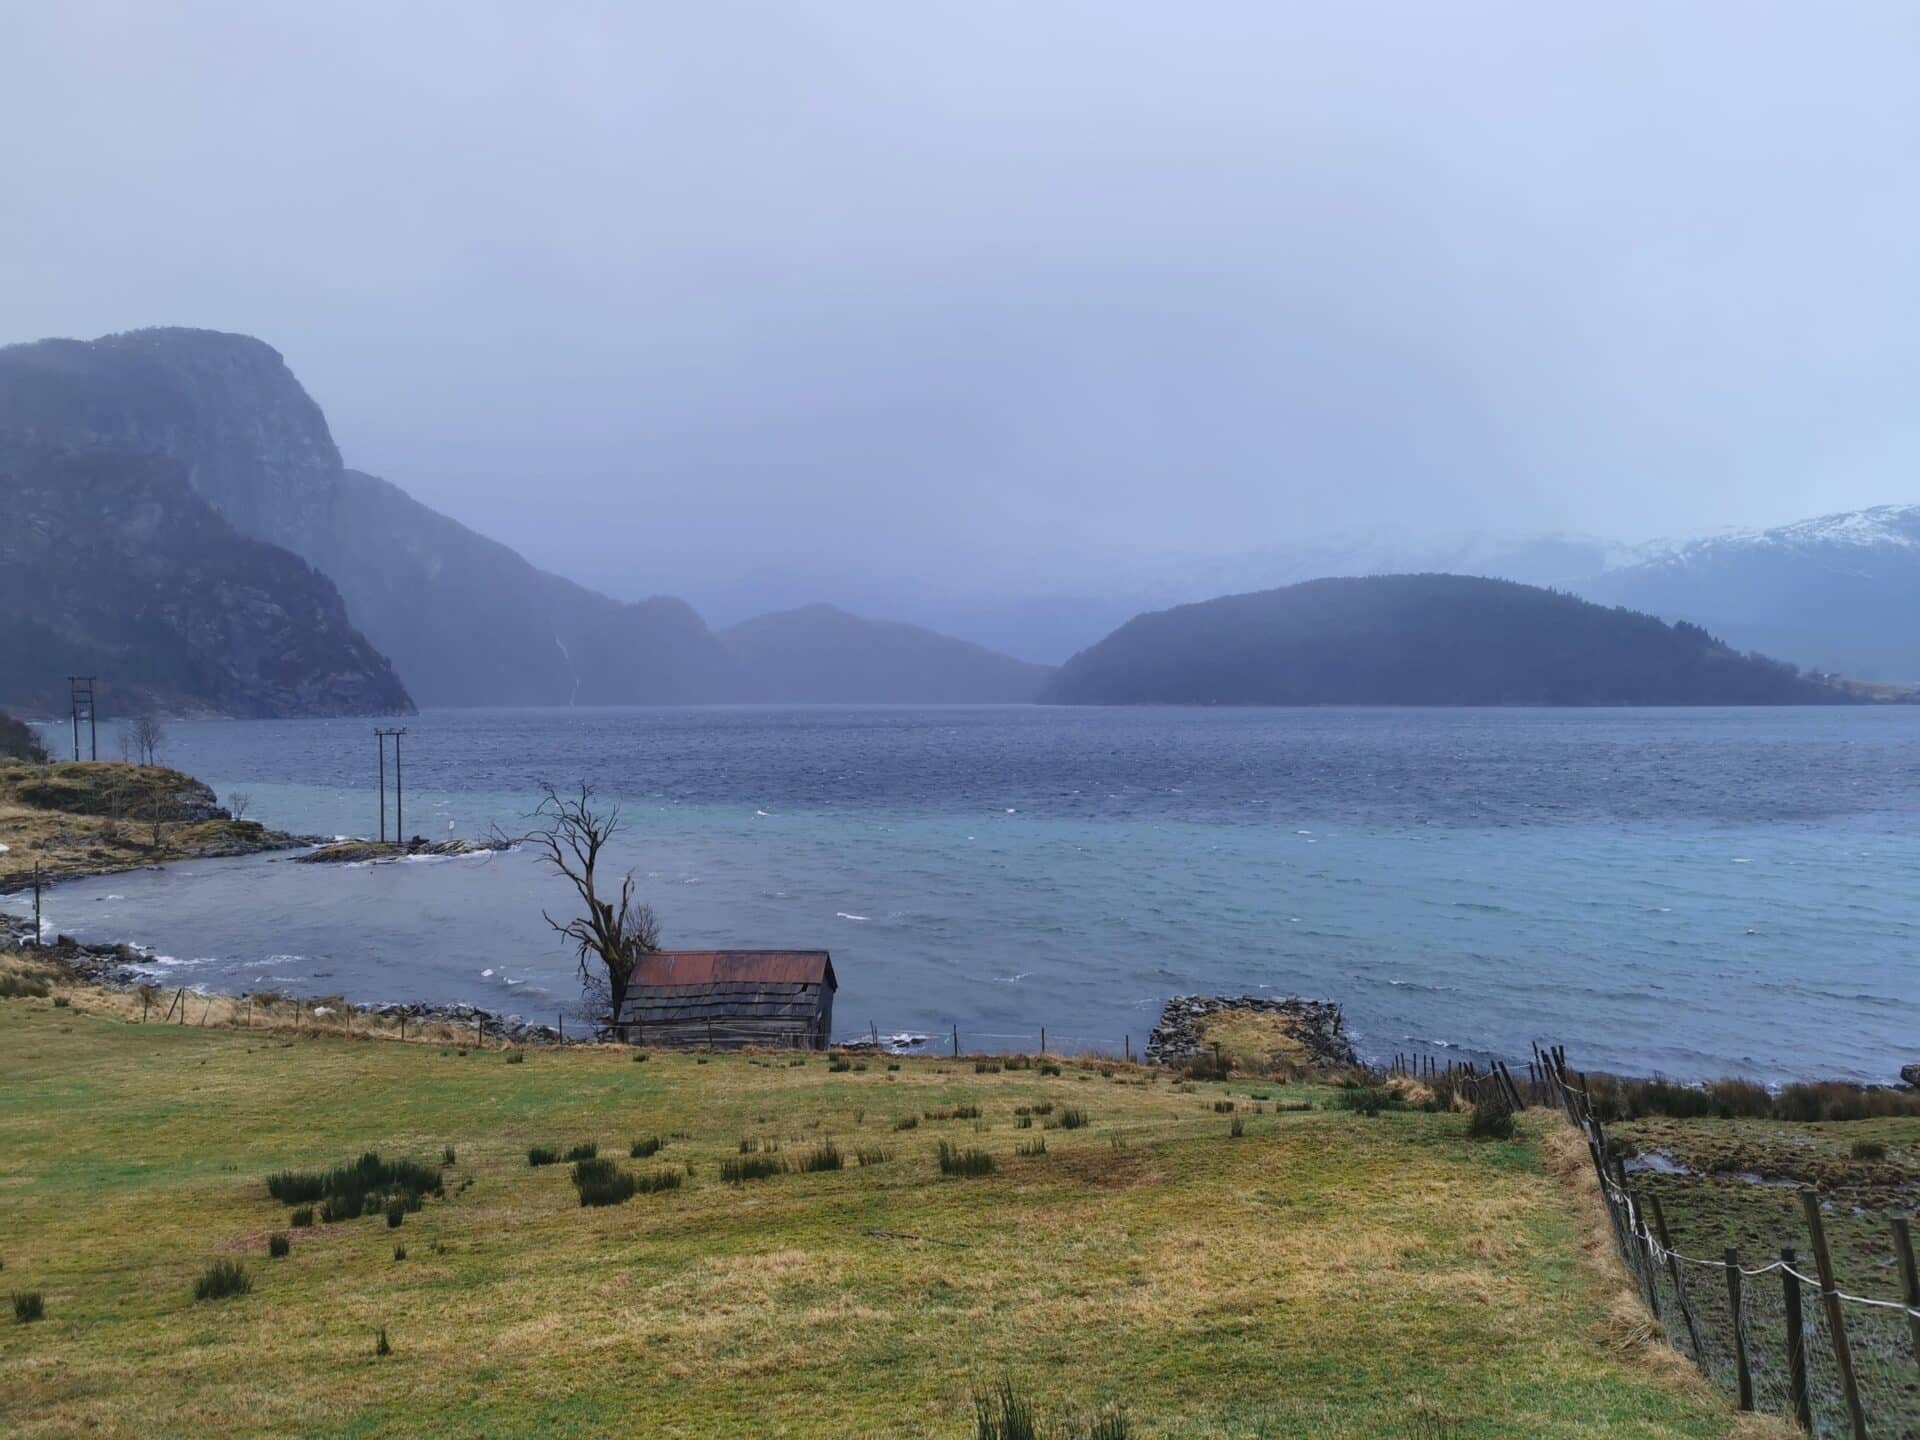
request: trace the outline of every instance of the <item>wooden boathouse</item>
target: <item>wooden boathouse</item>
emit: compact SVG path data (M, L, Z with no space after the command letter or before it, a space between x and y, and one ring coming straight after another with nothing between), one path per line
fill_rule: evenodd
M823 1049L829 1044L836 978L826 950L653 951L641 961L614 1027L616 1038L627 1043L650 1046L723 1049L750 1046Z

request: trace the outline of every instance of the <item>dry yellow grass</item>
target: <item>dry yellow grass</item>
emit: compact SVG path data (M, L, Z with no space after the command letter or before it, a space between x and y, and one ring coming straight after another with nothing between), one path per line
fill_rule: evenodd
M972 1386L1009 1373L1051 1413L1118 1403L1140 1436L1708 1437L1735 1433L1724 1405L1645 1347L1608 1345L1618 1286L1589 1251L1591 1218L1541 1159L1551 1128L1534 1116L1517 1144L1469 1142L1457 1115L1274 1113L1271 1100L1325 1099L1325 1092L1264 1084L1182 1086L1126 1066L974 1073L971 1064L918 1059L832 1073L820 1057L656 1055L641 1065L613 1048L504 1053L231 1028L136 1023L122 996L0 1001L0 1284L45 1293L46 1321L0 1327L0 1433L25 1436L268 1435L345 1436L966 1436ZM270 1170L341 1163L365 1150L433 1160L454 1146L447 1194L391 1231L377 1217L295 1232L291 1257L267 1260L265 1242L288 1218L261 1183ZM562 1167L528 1168L527 1146L593 1140L623 1158L630 1139L680 1134L634 1171L692 1166L680 1190L582 1210ZM727 1185L717 1171L745 1137L776 1141L789 1159L832 1137L848 1168ZM257 1283L238 1300L195 1304L192 1279L219 1255L240 1255ZM994 1155L992 1176L943 1180L932 1153L942 1137ZM978 1103L983 1118L895 1127L896 1118ZM1213 1101L1231 1095L1247 1134L1234 1140ZM1045 1129L1068 1106L1088 1112L1086 1129ZM1016 1129L1016 1109L1051 1103L1055 1111ZM882 1164L855 1165L856 1146L892 1152ZM1014 1154L1043 1135L1046 1156ZM394 1353L372 1353L383 1326Z

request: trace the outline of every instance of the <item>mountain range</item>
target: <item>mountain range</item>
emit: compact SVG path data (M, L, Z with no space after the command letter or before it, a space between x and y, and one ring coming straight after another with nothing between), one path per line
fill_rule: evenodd
M178 536L204 523L203 508L223 523L222 544L234 555L247 544L299 562L319 583L311 602L326 611L323 629L354 649L367 671L338 686L336 657L317 650L299 683L282 670L255 683L208 684L202 673L227 643L205 607L173 605L205 643L191 655L159 648L145 671L132 669L120 618L78 603L88 573L49 551L25 587L45 597L42 609L9 612L18 640L6 649L28 673L0 675L0 699L40 706L69 671L90 665L152 703L241 714L323 713L433 706L740 702L784 699L955 702L1033 698L1047 672L914 627L879 625L827 609L768 617L717 636L685 601L662 596L624 603L535 567L511 549L423 505L386 480L345 467L322 413L274 349L253 337L190 329L154 329L86 341L50 340L0 349L0 469L16 487L56 463L67 476L137 461L178 481L146 498L157 525ZM86 505L76 488L61 528L77 525ZM178 547L158 551L174 566L184 559Z

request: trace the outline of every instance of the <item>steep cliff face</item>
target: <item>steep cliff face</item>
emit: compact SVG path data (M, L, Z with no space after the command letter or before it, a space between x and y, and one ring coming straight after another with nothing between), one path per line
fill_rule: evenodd
M537 569L511 550L418 503L384 480L344 469L323 415L274 349L250 337L187 329L157 329L83 342L54 340L0 349L0 436L91 454L161 455L179 462L190 485L242 534L293 550L337 584L352 622L392 661L418 700L428 704L681 703L749 698L749 686L739 664L687 605L667 598L626 605Z
M240 534L188 485L182 466L164 456L56 451L14 443L0 448L0 653L0 698L25 710L63 711L67 673L94 673L102 677L102 715L148 707L249 716L372 714L411 711L411 701L387 660L352 626L335 586L294 554Z

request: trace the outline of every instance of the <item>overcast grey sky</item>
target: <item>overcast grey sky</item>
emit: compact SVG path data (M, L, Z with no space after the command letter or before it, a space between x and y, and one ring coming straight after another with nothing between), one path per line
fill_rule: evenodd
M879 579L1138 569L1353 530L1574 530L1633 540L1920 497L1920 5L1898 4L1091 3L302 4L0 0L0 340L188 323L254 333L280 348L326 410L347 458L550 565L626 593L699 593L757 568Z

